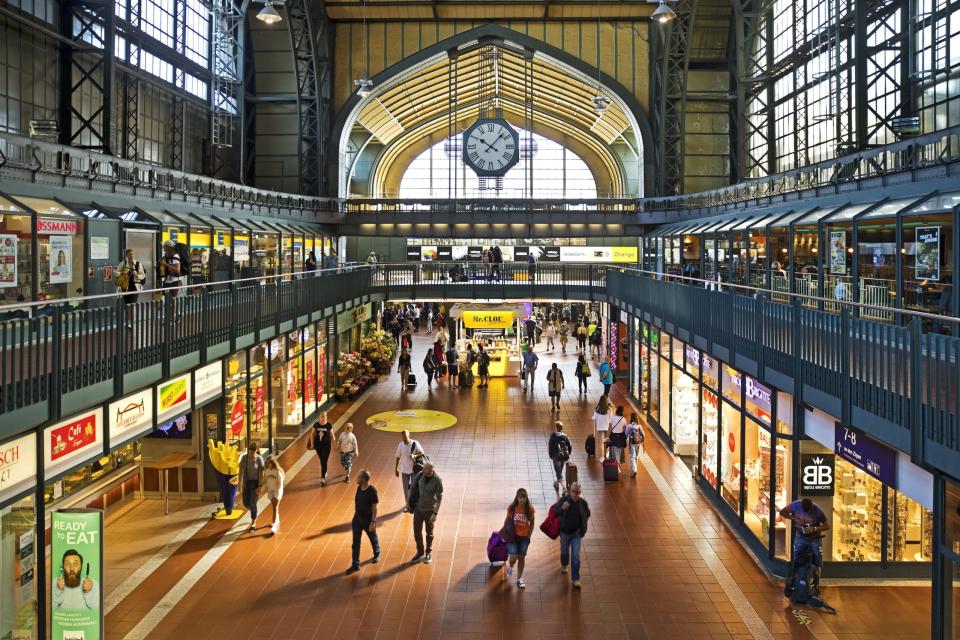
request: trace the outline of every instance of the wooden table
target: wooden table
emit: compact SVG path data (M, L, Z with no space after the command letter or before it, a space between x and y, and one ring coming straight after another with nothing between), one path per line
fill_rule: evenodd
M181 467L188 462L194 459L195 455L189 452L170 453L169 454L145 466L156 469L163 473L159 474L160 486L160 491L164 501L164 514L168 516L169 510L169 470Z

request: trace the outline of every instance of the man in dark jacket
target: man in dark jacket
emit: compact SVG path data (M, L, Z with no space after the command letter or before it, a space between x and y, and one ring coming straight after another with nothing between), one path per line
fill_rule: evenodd
M439 508L442 500L443 490L442 481L436 472L432 462L426 461L421 472L416 475L411 482L409 502L408 507L413 514L413 521L414 535L417 551L411 562L415 563L422 562L428 565L431 561L432 545L434 537L434 526ZM426 530L426 545L424 548L423 533L424 526Z
M423 368L427 378L428 387L432 386L432 381L435 377L439 378L439 364L434 354L434 350L429 347L423 362Z
M548 445L548 453L555 469L556 479L553 486L558 489L561 480L565 463L569 460L572 450L572 446L569 439L563 431L564 425L560 420L555 422L555 432L551 434Z
M561 524L560 529L561 553L560 551L561 573L567 574L568 564L572 566L572 586L576 589L580 589L580 556L581 540L586 534L590 511L586 500L581 497L582 490L579 482L573 482L570 487L568 495L564 496L557 504Z

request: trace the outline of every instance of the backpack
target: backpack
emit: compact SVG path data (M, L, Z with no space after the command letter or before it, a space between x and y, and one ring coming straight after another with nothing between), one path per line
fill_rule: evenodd
M568 438L564 437L560 437L557 445L558 455L560 460L565 461L569 460L572 452L572 448Z
M191 274L192 260L188 246L180 241L175 244L175 251L180 261L180 276L182 277Z
M122 292L126 292L130 284L130 269L117 270L114 278L115 284L118 290Z
M581 372L584 378L592 376L591 375L591 373L588 362L584 362L581 368Z

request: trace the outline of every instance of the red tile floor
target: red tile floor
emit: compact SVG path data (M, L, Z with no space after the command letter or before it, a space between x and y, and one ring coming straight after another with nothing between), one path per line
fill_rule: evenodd
M835 617L807 610L813 623L801 626L794 618L778 584L771 582L756 566L694 486L688 469L651 437L637 478L604 485L597 462L587 462L581 445L591 426L589 416L602 388L593 376L589 396L577 396L575 379L569 379L560 414L575 445L574 457L593 513L582 556L583 590L576 592L558 571L558 544L536 531L529 552L524 592L487 564L485 548L490 532L499 528L516 488L526 486L541 518L555 497L546 443L554 421L543 377L552 356L542 356L537 389L523 394L516 380L494 379L488 389L455 390L442 383L428 388L419 372L420 385L412 392L402 391L397 373L375 386L353 408L339 407L333 417L352 411L361 454L355 468L369 468L380 493L381 562L344 577L350 558L350 530L355 484L342 484L342 472L332 455L328 486L320 488L319 464L313 458L290 483L282 500L282 533L270 537L268 528L224 536L223 524L211 522L108 615L107 628L109 638L271 639L412 638L739 638L810 637L858 640L929 638L930 590L922 587L828 587L825 595L841 612ZM410 516L402 512L402 487L393 474L397 434L375 431L364 424L368 415L396 408L433 408L457 415L456 427L417 436L436 464L445 484L432 565L408 565L414 553ZM283 460L288 470L304 452L300 443ZM576 356L556 356L569 374ZM426 338L418 338L414 354L426 349ZM365 539L361 558L370 558L370 549Z

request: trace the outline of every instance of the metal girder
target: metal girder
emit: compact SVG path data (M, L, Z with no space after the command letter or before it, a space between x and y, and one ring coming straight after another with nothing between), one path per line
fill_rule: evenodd
M305 195L320 195L323 171L321 161L321 113L319 91L318 73L314 51L313 32L309 0L286 0L286 20L291 43L297 90L299 125L298 132L299 154L299 192Z
M752 177L773 173L773 161L772 128L768 129L768 124L772 125L774 96L772 80L767 77L764 70L773 62L772 31L772 0L732 0L733 12L734 49L732 79L737 104L731 118L731 139L733 154L732 181L737 182ZM752 148L751 141L759 139L765 142L759 148Z
M140 104L140 82L138 78L131 76L124 76L124 102L123 157L132 160L139 160L139 126Z
M210 142L212 146L212 175L226 179L234 178L236 173L234 165L235 155L232 150L235 136L239 125L241 105L243 50L240 39L244 19L240 3L236 0L212 0L211 9L213 23L212 62Z
M63 38L60 48L60 79L59 110L60 142L69 146L97 150L110 155L113 151L113 124L112 119L115 58L113 54L115 37L115 0L64 0L60 5L60 22ZM98 49L93 52L88 45L92 45Z
M658 170L657 185L658 195L677 195L683 193L684 169L684 143L687 73L689 66L690 37L693 29L697 2L693 0L680 0L672 6L677 16L664 26L653 22L651 39L654 61L652 66L653 80L653 123L655 139L655 164Z

